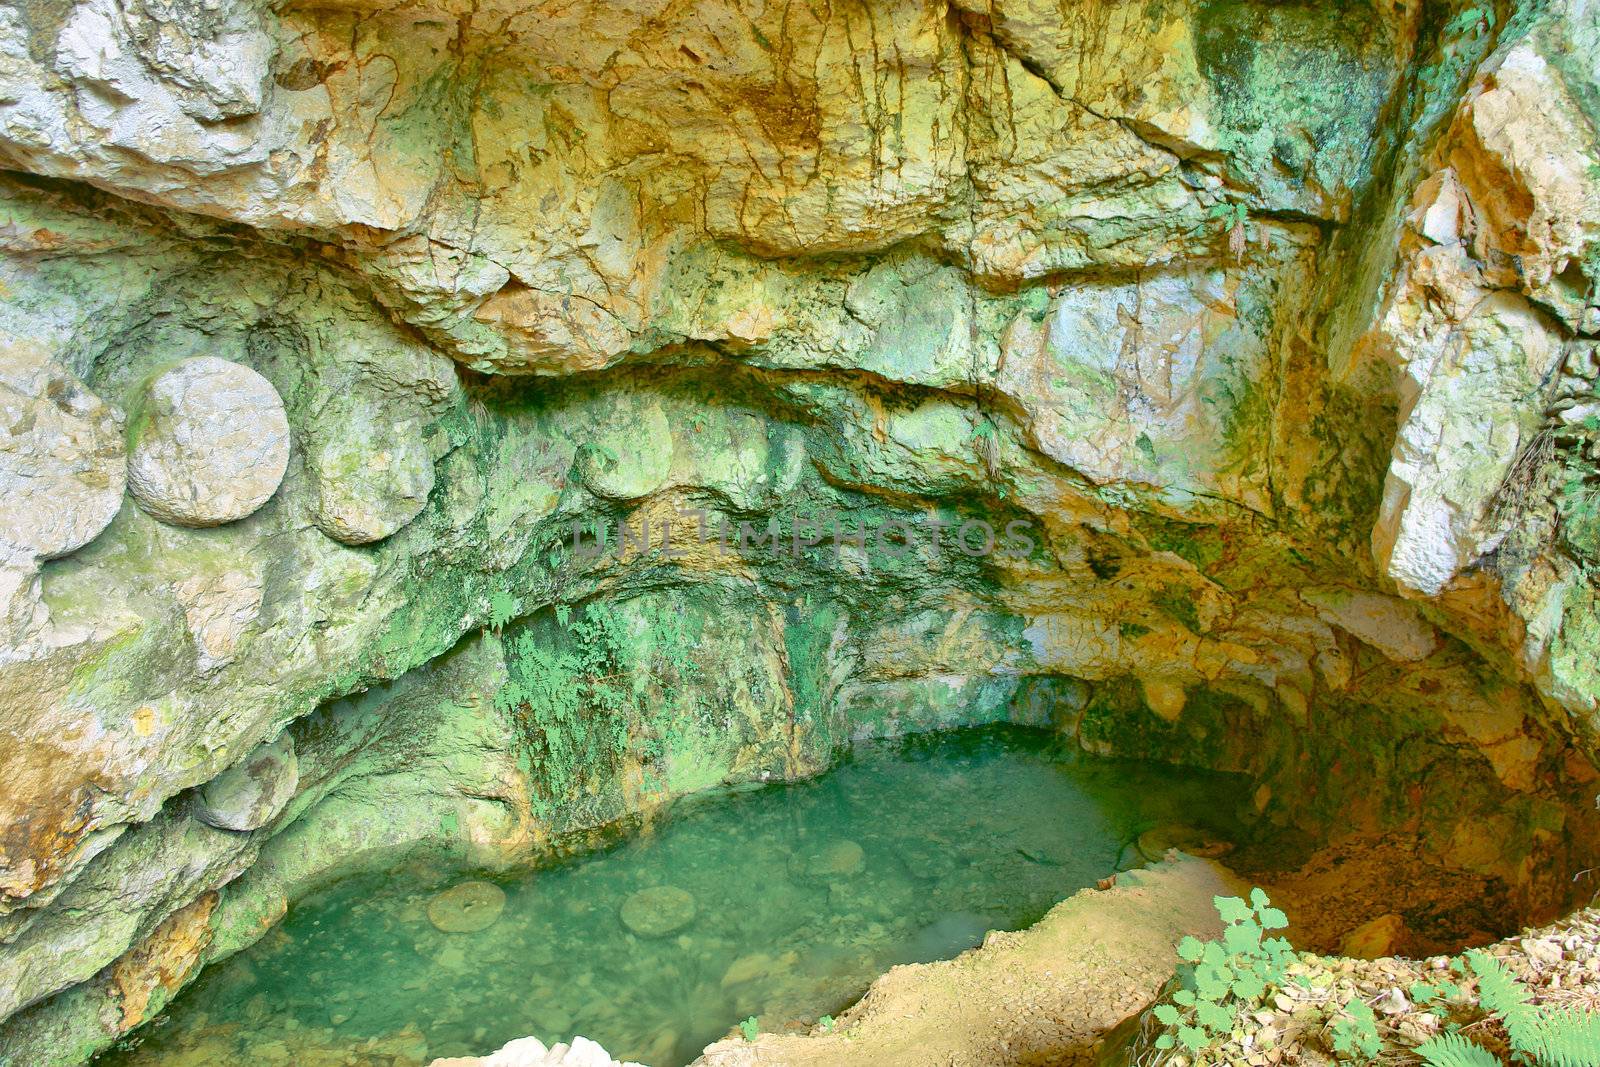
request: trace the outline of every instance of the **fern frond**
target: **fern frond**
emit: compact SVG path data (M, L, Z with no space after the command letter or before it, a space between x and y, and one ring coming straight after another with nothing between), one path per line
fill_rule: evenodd
M1572 1007L1544 1012L1533 1026L1529 1046L1526 1050L1540 1067L1600 1067L1600 1013Z
M1479 1001L1484 1010L1500 1017L1515 1052L1533 1053L1532 1043L1539 1020L1539 1012L1530 1002L1530 992L1498 959L1482 951L1468 953L1468 964L1479 978L1478 989Z
M1434 1037L1416 1047L1414 1051L1422 1058L1427 1067L1502 1067L1498 1058L1487 1050L1458 1034L1447 1034Z

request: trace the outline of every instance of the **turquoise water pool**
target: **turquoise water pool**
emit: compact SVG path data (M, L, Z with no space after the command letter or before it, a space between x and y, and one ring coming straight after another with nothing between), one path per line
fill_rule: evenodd
M1030 925L1059 900L1113 872L1127 843L1152 826L1185 822L1230 837L1244 786L1233 779L1148 764L1087 759L1064 751L1046 734L1013 728L983 728L858 746L831 772L809 781L704 795L680 802L650 831L605 849L508 878L410 865L346 880L300 902L257 946L211 968L133 1043L99 1061L122 1067L194 1067L227 1063L394 1067L451 1055L482 1054L524 1034L554 1042L578 1033L598 1041L619 1058L677 1067L750 1015L766 1030L807 1024L854 1001L877 975L896 963L951 957L980 942L987 931Z

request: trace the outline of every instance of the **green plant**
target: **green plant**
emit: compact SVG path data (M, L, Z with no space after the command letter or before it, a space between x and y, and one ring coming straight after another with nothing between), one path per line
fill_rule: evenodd
M506 639L507 680L494 697L495 707L514 723L530 766L538 768L536 804L542 809L584 795L584 786L619 768L630 750L652 765L667 756L683 723L672 702L700 677L692 652L697 636L692 623L679 611L639 601L637 608L626 610L600 599L577 605L555 603L548 617L536 616L511 628Z
M1449 1033L1432 1038L1417 1047L1415 1051L1431 1067L1501 1067L1499 1059L1487 1050L1456 1033Z
M1282 937L1264 938L1264 932L1286 928L1287 919L1260 888L1251 889L1249 900L1217 896L1213 902L1225 926L1221 940L1203 942L1192 936L1185 937L1178 946L1180 988L1173 994L1172 1003L1157 1005L1154 1010L1155 1019L1170 1031L1157 1036L1155 1044L1158 1049L1172 1049L1179 1046L1192 1053L1204 1050L1231 1032L1238 1014L1287 981L1286 969L1296 958L1292 947Z
M1498 959L1480 950L1468 953L1465 961L1478 980L1478 1001L1485 1012L1498 1019L1506 1034L1513 1062L1546 1067L1600 1067L1600 1013L1573 1007L1544 1009L1532 1003L1531 993ZM1458 1033L1446 1033L1420 1044L1415 1051L1429 1067L1500 1067L1500 1061L1493 1053Z
M1247 206L1242 203L1223 202L1214 205L1207 211L1207 217L1212 220L1221 220L1224 232L1228 235L1229 251L1236 261L1242 258L1247 242L1246 225L1249 219Z
M993 476L997 474L1000 450L998 432L994 424L980 414L980 421L973 426L970 438L975 449L982 459L989 474Z
M1600 561L1600 490L1590 483L1594 468L1583 460L1583 451L1594 432L1587 424L1582 427L1589 432L1566 458L1561 470L1556 502L1562 522L1562 536L1566 543L1580 558Z
M1345 1057L1369 1061L1376 1058L1381 1048L1381 1041L1377 1030L1375 1014L1369 1004L1359 998L1352 998L1344 1007L1342 1016L1330 1027L1334 1051Z
M739 1028L745 1040L752 1043L755 1040L759 1030L758 1018L753 1015L744 1020L739 1024Z
M503 590L497 590L490 596L488 621L490 628L497 633L516 616L519 605L516 597Z
M826 1014L819 1018L818 1023L822 1026L824 1033L831 1034L834 1030L836 1022L833 1016Z
M1475 39L1491 30L1495 23L1495 13L1491 6L1476 6L1459 11L1444 28L1444 37L1449 38L1458 38L1464 36Z
M613 470L618 466L620 459L617 452L609 446L597 443L591 442L582 446L596 456L596 462L606 470Z
M1460 986L1448 978L1441 978L1435 982L1418 981L1409 986L1408 993L1413 1003L1428 1010L1433 1015L1442 1018L1447 1014L1444 1002L1458 998L1464 993Z

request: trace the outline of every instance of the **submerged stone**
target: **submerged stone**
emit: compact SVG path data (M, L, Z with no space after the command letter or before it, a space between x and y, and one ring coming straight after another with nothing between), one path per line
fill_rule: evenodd
M438 929L447 933L472 933L488 928L500 918L506 903L505 893L499 887L484 881L473 880L461 883L436 895L429 903L427 910L429 920Z
M841 840L807 848L792 854L789 863L790 874L800 879L810 881L829 881L858 874L864 868L865 856L860 844L849 840Z
M694 897L686 891L670 886L658 886L636 892L625 900L620 910L620 918L625 927L638 936L649 938L665 937L686 927L695 919L697 907Z

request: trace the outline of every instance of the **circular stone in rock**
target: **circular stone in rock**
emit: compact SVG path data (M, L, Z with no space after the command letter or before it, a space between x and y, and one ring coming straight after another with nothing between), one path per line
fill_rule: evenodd
M159 374L149 383L132 416L128 478L133 495L144 510L161 521L180 526L207 527L232 522L252 514L272 496L283 479L289 457L289 426L282 401L269 381L250 368L216 357L198 357L182 361Z
M693 921L697 913L697 905L692 895L681 889L669 886L659 886L638 891L628 897L620 908L620 918L625 927L638 936L649 938L665 937L682 929Z
M659 490L669 479L675 449L670 424L659 402L624 396L617 398L593 430L591 437L577 455L576 468L586 487L596 495L621 501L641 499Z
M810 846L792 854L789 861L789 868L792 875L805 880L824 882L857 874L864 868L864 852L860 845L851 840L841 840Z
M428 919L437 929L449 933L469 933L482 930L494 924L503 912L506 902L505 894L499 887L487 882L473 880L460 883L434 896L427 906Z
M423 509L435 483L433 458L419 428L412 422L387 420L376 404L339 405L321 417L322 429L305 448L306 467L315 488L314 523L328 536L345 544L360 545L383 540L411 522Z
M121 505L127 472L120 415L38 346L0 337L0 497L6 504L0 511L0 557L7 547L44 560L66 555L89 543L113 520Z

